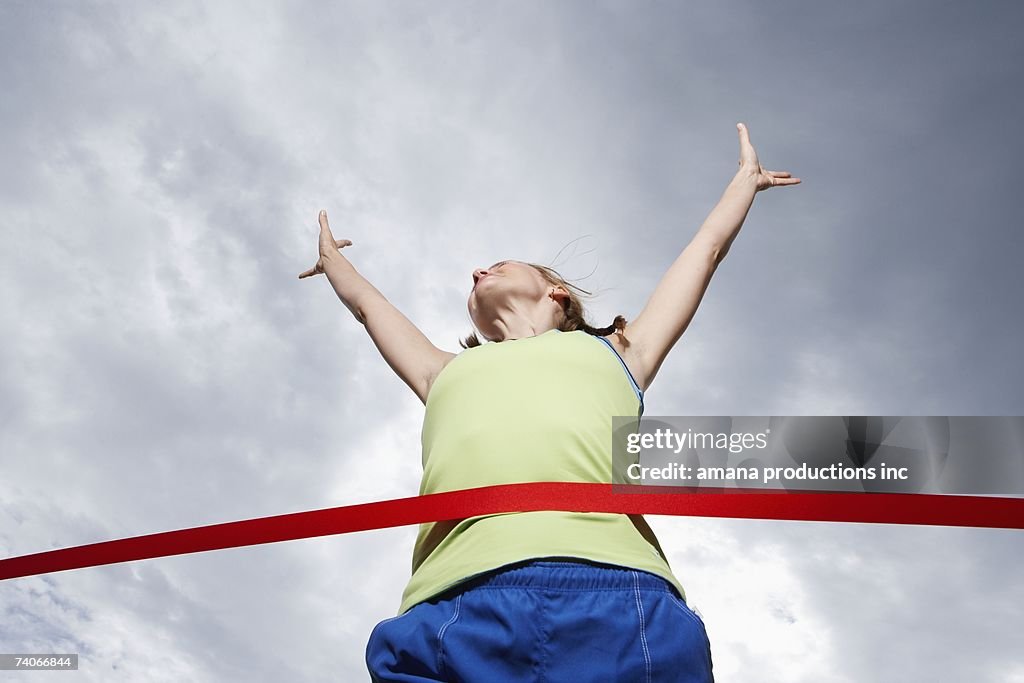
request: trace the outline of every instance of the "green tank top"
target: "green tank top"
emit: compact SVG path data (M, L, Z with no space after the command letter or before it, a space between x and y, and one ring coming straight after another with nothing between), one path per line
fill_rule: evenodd
M564 332L554 329L533 337L487 343L461 351L436 377L427 399L421 437L423 474L420 495L499 484L552 481L612 483L612 416L639 416L643 411L643 394L609 341L582 331ZM404 592L398 614L475 576L515 562L542 557L572 557L643 570L662 576L686 597L654 535L641 515L543 511L486 515L453 522L420 524L413 556L411 577Z

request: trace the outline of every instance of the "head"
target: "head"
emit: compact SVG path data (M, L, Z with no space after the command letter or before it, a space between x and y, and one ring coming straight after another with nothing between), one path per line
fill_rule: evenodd
M581 297L591 294L567 281L556 271L546 266L520 261L508 260L499 262L488 268L480 268L473 271L473 287L468 300L468 308L472 322L486 340L501 341L503 331L498 322L522 321L540 334L551 329L566 331L582 330L591 334L603 336L625 328L625 319L618 315L612 324L605 328L594 328L588 324ZM476 332L472 332L459 343L464 348L479 346L481 341Z

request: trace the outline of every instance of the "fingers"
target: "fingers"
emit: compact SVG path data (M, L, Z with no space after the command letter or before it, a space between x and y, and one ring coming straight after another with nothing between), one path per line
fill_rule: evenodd
M739 164L742 168L745 162L752 168L757 167L762 179L759 183L762 190L771 187L794 185L802 181L798 178L792 178L790 172L780 171L768 171L762 168L757 160L757 156L750 141L749 131L744 123L740 122L737 127L741 148L741 156ZM767 176L768 184L764 184L764 176Z
M331 233L328 221L326 210L321 210L318 217L320 227L319 246L321 257L343 247L352 246L353 242L348 239L336 240ZM299 275L299 279L323 273L322 263L318 260L317 265L313 268L303 272Z
M741 123L737 123L737 127L738 131L741 148L741 155L746 156L753 153L753 147L750 140L749 131L745 124Z
M797 178L782 177L771 175L767 176L768 183L763 183L758 189L767 189L775 187L787 186L800 184L801 180Z
M321 230L320 237L321 243L334 244L338 248L353 245L352 241L347 239L336 240L331 233L327 217L326 211L322 210L318 217Z
M299 275L299 279L312 276L318 274L325 273L322 260L318 260L314 267L306 271Z
M326 236L330 235L330 230L328 222L327 215L325 210L321 210L318 217L319 223L321 230L321 240ZM333 242L333 238L330 238L330 241Z
M737 123L737 128L739 132L740 141L744 144L750 144L749 132L745 124L741 123Z
M790 172L778 171L768 171L769 175L772 179L772 186L778 186L793 185L798 184L802 181L798 178L792 178Z
M750 141L749 132L745 124L741 123L737 123L737 127L740 145L740 166L749 165L753 168L757 168L758 164L757 155Z

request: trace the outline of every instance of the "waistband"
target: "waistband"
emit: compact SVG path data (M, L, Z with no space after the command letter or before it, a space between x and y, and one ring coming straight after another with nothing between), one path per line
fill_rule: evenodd
M457 587L461 590L477 588L524 587L564 590L637 589L668 592L678 597L678 591L665 579L647 571L590 561L579 558L546 558L531 560L504 566L470 579Z

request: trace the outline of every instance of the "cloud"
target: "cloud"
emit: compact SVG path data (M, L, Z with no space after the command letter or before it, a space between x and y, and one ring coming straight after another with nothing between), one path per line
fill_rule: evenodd
M1 9L0 208L5 244L0 257L0 471L0 546L8 556L190 526L417 494L422 407L322 278L296 279L316 261L316 212L328 208L334 233L355 243L344 255L439 346L453 352L470 327L465 305L473 267L511 257L556 264L596 293L590 316L603 325L619 312L631 319L720 196L736 164L735 121L747 121L762 159L801 176L803 187L760 195L692 322L645 397L647 415L1016 414L1024 408L1017 350L1020 234L1012 184L1021 97L1002 86L1019 75L1018 10L873 3L852 8L725 3L713 6L413 3L186 3L154 10L117 2L68 5L7 4ZM1012 571L1024 554L1015 531L651 517L676 572L706 619L720 679L791 681L1024 679L1012 634L1021 631L1021 582ZM81 681L364 679L363 648L374 623L395 613L408 573L415 528L409 527L78 570L0 583L0 652L79 652Z

